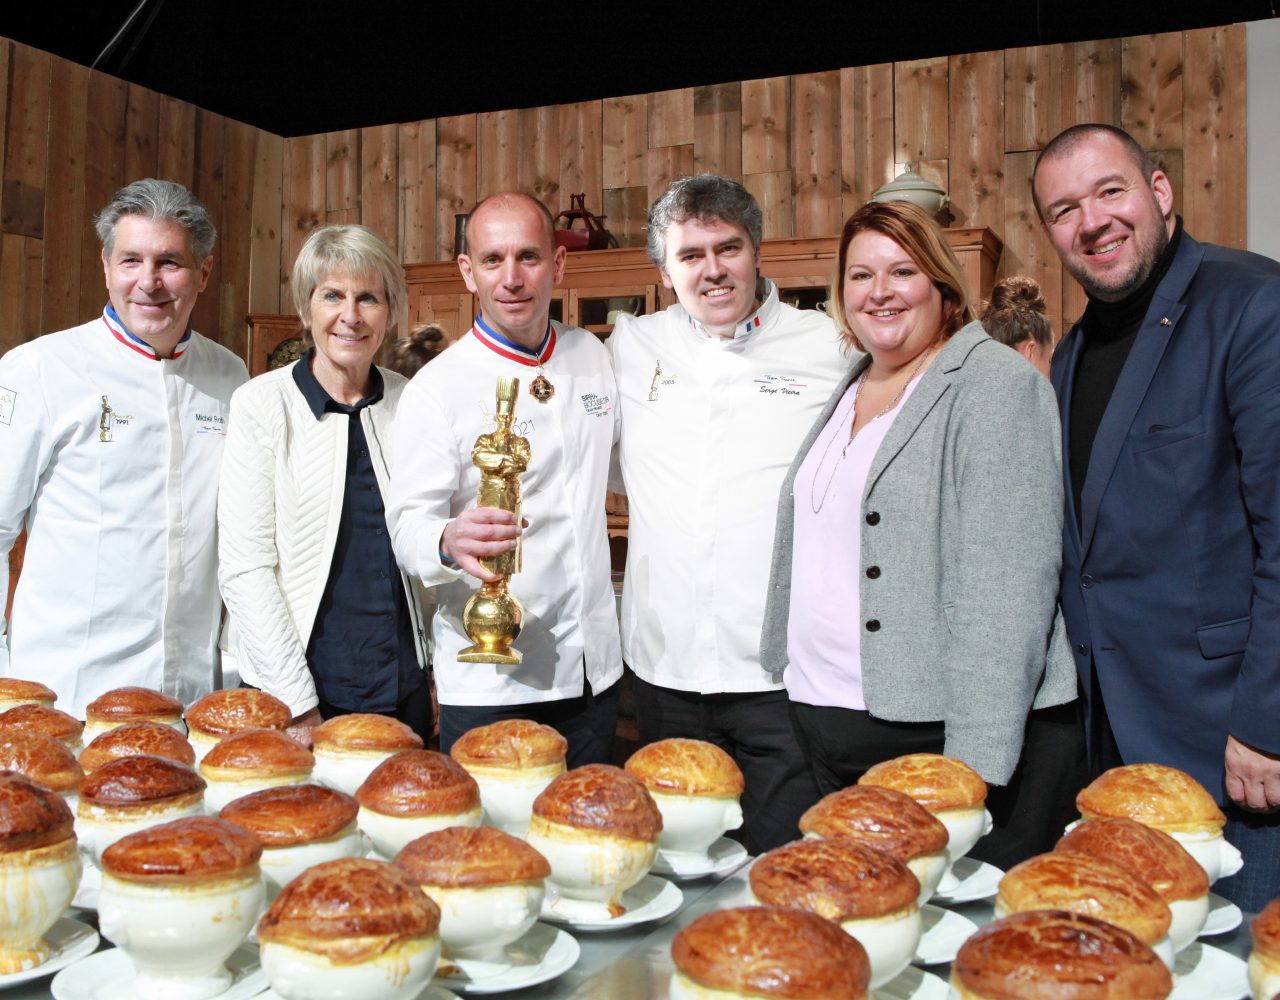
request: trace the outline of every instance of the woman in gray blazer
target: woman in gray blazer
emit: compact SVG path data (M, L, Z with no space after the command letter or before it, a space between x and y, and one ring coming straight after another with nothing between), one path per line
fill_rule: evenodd
M872 764L910 752L944 753L969 763L990 785L1040 785L1044 776L1023 777L1033 762L1020 763L1029 713L1074 701L1077 683L1063 631L1055 629L1063 499L1057 410L1050 385L1024 360L989 338L974 320L962 271L936 223L907 202L865 205L847 221L840 238L833 298L843 336L860 355L800 449L782 489L769 598L762 636L762 663L785 677L799 735L822 793L853 784ZM1041 802L1035 844L1044 843L1059 810ZM1069 805L1077 786L1040 797ZM1062 720L1075 727L1074 709Z

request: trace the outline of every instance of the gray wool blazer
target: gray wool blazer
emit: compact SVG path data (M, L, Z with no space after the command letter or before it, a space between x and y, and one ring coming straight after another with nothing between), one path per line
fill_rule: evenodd
M956 333L944 346L898 414L871 466L863 499L860 616L847 627L860 629L864 698L871 714L890 721L945 721L945 753L968 762L991 784L1007 784L1019 760L1028 710L1066 703L1076 696L1075 671L1057 603L1063 509L1059 416L1051 384L1013 351L990 339L975 321ZM796 471L849 385L871 361L863 355L837 389L803 443L782 486L761 649L762 666L778 674L786 667L795 502L810 502L811 483L796 482ZM872 580L865 571L874 565L881 571Z

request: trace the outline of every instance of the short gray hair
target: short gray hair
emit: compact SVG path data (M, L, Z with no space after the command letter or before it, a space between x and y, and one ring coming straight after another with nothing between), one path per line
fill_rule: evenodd
M351 275L372 274L382 282L387 299L390 319L389 329L395 326L402 317L407 305L407 286L403 266L396 255L377 234L365 226L353 224L321 226L310 233L300 250L292 270L291 289L295 306L304 327L309 330L310 320L310 300L318 284L328 275L336 272Z
M665 268L667 232L673 223L682 223L692 218L705 222L716 219L739 226L747 232L754 251L759 249L763 227L762 212L756 200L744 186L728 177L706 173L676 180L650 208L647 221L647 250L649 258L660 268Z
M216 227L205 205L185 187L172 181L149 178L131 183L115 192L111 200L93 220L96 231L105 253L110 256L114 248L116 223L125 215L138 215L154 220L167 220L178 224L186 231L190 249L196 260L202 262L212 253L217 237Z

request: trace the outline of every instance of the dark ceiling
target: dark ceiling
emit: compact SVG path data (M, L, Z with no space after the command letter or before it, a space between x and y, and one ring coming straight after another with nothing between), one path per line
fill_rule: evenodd
M105 0L95 3L9 1L0 14L0 34L97 68L227 116L288 136L470 112L533 106L945 54L1181 29L1275 17L1278 0L1164 0L901 0L893 2L703 2L699 0L503 2L398 3L370 0L345 4L266 0L253 4L184 0Z

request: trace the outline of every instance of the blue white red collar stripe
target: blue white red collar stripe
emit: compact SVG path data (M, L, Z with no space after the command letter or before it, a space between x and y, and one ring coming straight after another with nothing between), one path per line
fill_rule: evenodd
M535 351L531 351L496 332L485 323L481 314L477 316L471 332L488 348L504 358L531 367L541 367L552 355L556 342L556 333L550 321L540 347Z
M748 334L757 328L761 326L761 320L758 312L738 326L736 335ZM694 317L686 312L686 317L691 327L696 330L703 329Z
M153 360L162 360L151 346L144 341L128 331L110 304L105 307L102 316L104 323L118 341L138 353ZM189 345L193 333L189 328L176 346L172 355L175 360L183 354Z

